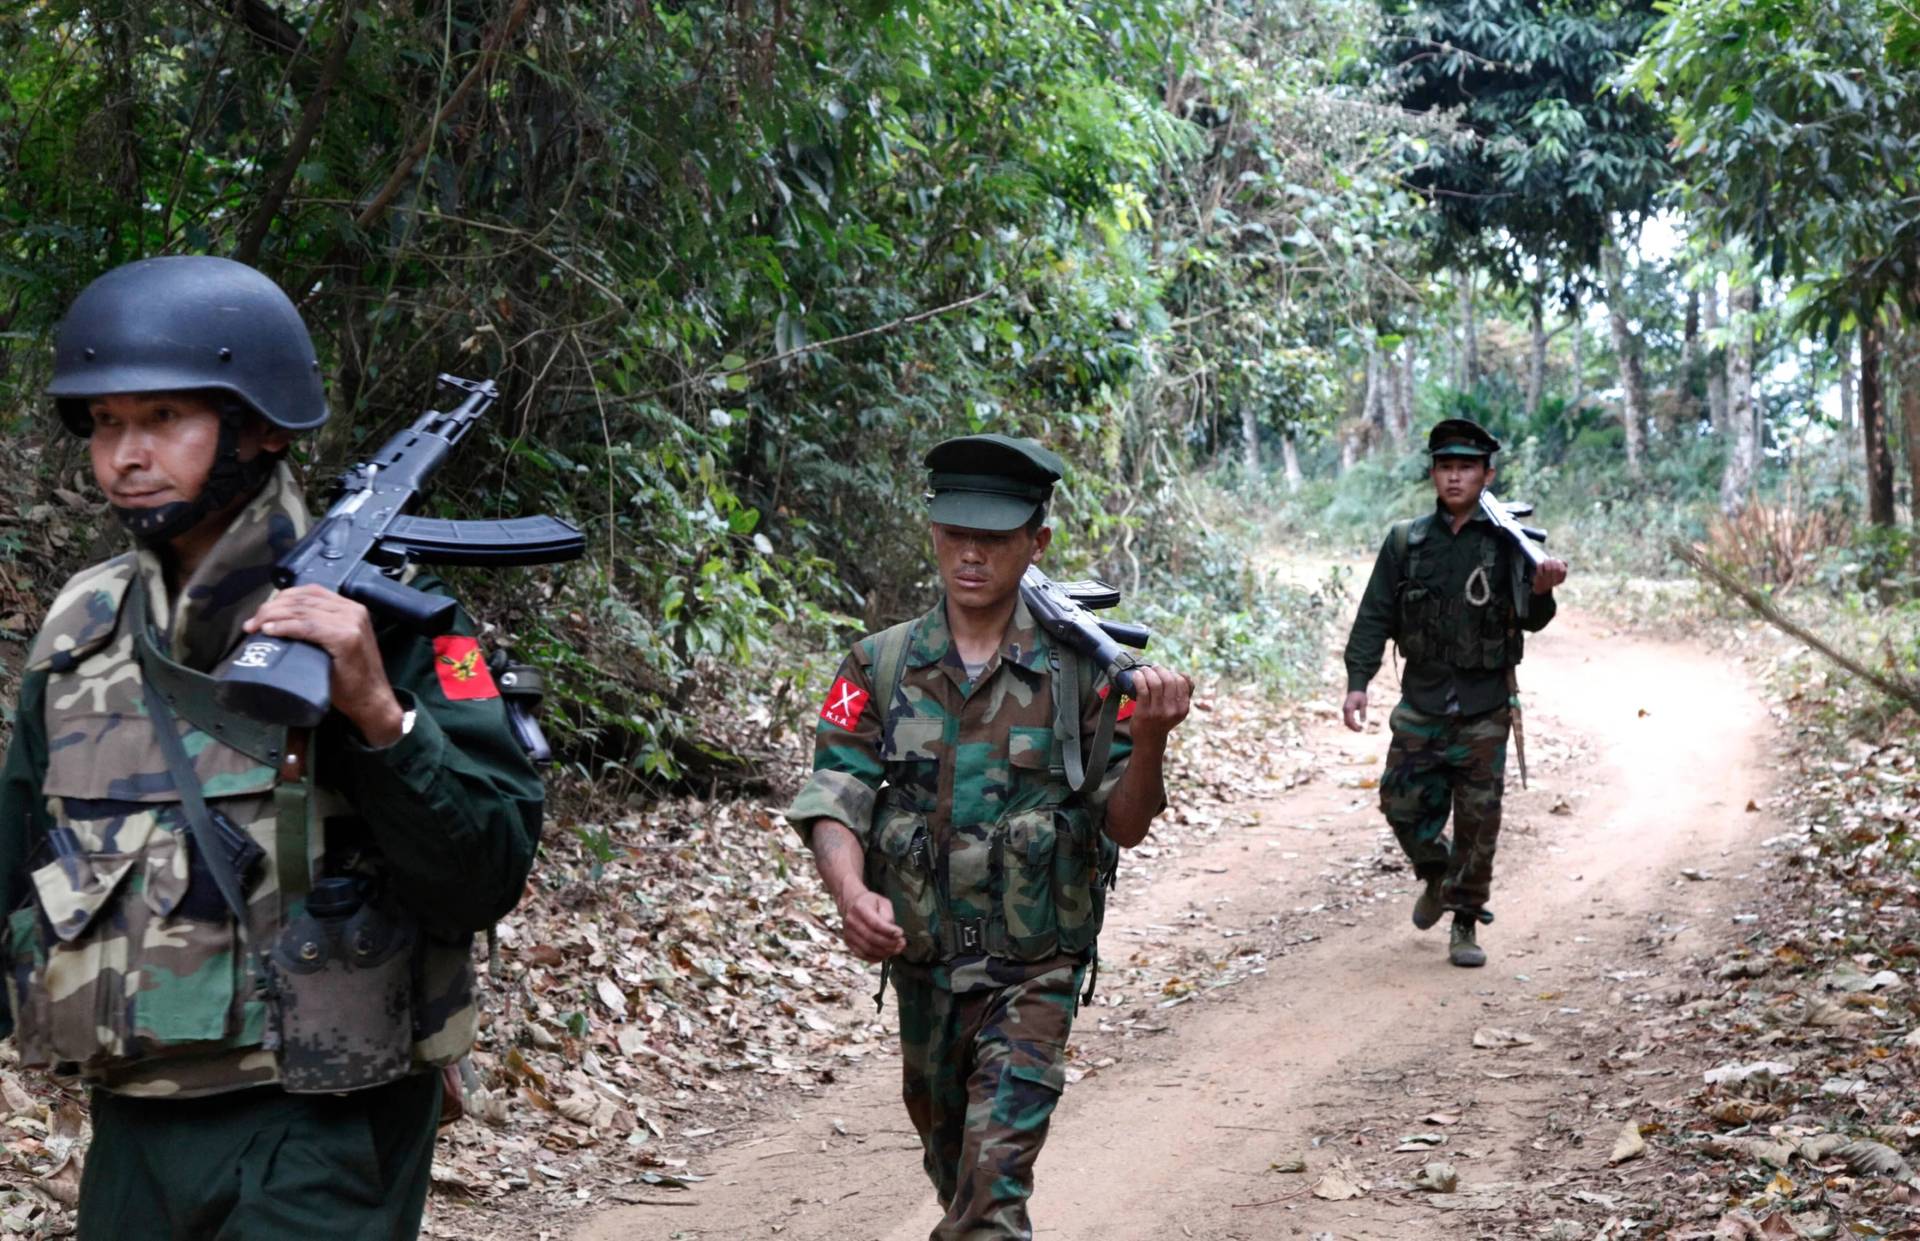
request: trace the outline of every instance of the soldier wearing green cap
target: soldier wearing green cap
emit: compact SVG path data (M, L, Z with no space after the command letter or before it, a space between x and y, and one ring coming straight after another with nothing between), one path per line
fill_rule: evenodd
M929 452L931 538L945 595L925 615L860 641L843 661L819 714L813 774L786 814L808 843L843 920L846 943L894 983L900 1011L904 1099L944 1216L932 1241L995 1241L1033 1236L1027 1210L1035 1162L1065 1080L1065 1049L1072 1021L1097 962L1094 946L1119 850L1139 843L1165 802L1162 768L1167 737L1189 712L1191 680L1165 668L1139 667L1132 701L1109 704L1106 676L1051 640L1019 597L1020 578L1049 545L1048 500L1065 467L1056 455L1031 441L991 433L946 440ZM1063 736L1092 736L1104 712L1118 708L1108 767L1075 794L1065 773ZM1056 703L1055 686L1077 685L1085 691Z
M1433 513L1394 525L1383 542L1344 649L1348 679L1342 714L1346 727L1359 732L1365 723L1368 684L1381 666L1386 642L1391 637L1407 660L1401 679L1402 697L1389 719L1392 739L1380 788L1382 809L1422 885L1411 918L1421 931L1454 913L1448 957L1455 966L1480 967L1487 958L1477 942L1477 926L1493 921L1488 902L1501 813L1507 737L1512 725L1513 668L1523 657L1523 633L1544 629L1556 612L1552 590L1566 578L1566 562L1550 558L1531 571L1531 604L1521 617L1505 584L1526 560L1479 510L1480 494L1493 482L1498 439L1470 419L1441 420L1429 435L1430 476L1437 496ZM1445 836L1450 815L1454 836Z

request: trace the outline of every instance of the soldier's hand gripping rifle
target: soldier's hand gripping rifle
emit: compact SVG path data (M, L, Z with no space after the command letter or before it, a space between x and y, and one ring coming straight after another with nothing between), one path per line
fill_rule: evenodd
M455 521L406 516L433 473L498 397L496 384L442 374L438 382L465 396L452 410L428 410L407 429L391 437L375 455L341 474L327 513L276 563L272 580L282 589L308 584L324 586L428 637L446 633L454 621L455 600L414 589L396 579L408 563L501 566L551 563L576 558L584 552L584 538L574 526L548 515L497 521ZM256 634L246 638L216 673L216 696L222 706L269 724L311 728L330 709L330 658L318 646Z
M1519 519L1531 516L1535 510L1529 503L1501 501L1483 490L1478 501L1481 511L1516 547L1525 561L1524 568L1519 558L1515 558L1511 584L1515 614L1519 619L1527 616L1532 596L1530 582L1533 571L1549 557L1544 545L1547 539L1546 531L1521 524ZM1507 670L1513 735L1522 788L1528 787L1524 722L1515 669L1510 666Z

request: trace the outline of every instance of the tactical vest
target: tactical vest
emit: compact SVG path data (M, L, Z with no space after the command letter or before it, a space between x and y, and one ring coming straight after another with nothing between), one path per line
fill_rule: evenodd
M287 768L288 733L224 713L212 703L210 678L173 663L136 638L138 564L130 553L77 574L61 591L29 657L28 672L48 671L44 713L49 755L43 793L54 825L32 878L33 898L8 917L5 956L17 1047L23 1064L85 1078L126 1094L205 1095L283 1080L278 1035L284 1009L263 968L263 958L289 924L300 918L331 827L353 817L345 799L315 782L310 759L298 776ZM412 1024L368 1081L336 1076L328 1091L376 1085L419 1069L453 1063L471 1047L475 1028L470 936L455 944L419 934L412 938L410 1003L392 1019ZM247 895L244 925L234 918L211 880L144 701L143 668L181 723L179 733L209 809L218 811L266 854ZM332 1036L342 1065L351 1065L372 1035L341 1018Z
M1523 643L1507 574L1502 571L1499 541L1488 536L1479 538L1479 563L1463 590L1457 590L1444 580L1444 565L1429 545L1437 517L1431 514L1394 525L1392 537L1404 568L1396 601L1394 638L1409 663L1436 662L1466 670L1496 670L1522 662Z
M1077 745L1083 701L1054 696L1054 726L1011 728L1007 754L1014 784L1004 814L981 838L934 840L930 822L932 792L941 781L926 776L944 753L950 754L957 720L927 708L927 692L901 682L912 621L877 635L873 699L885 712L880 752L889 773L876 804L866 855L867 886L887 897L906 939L903 960L923 966L981 954L1017 962L1088 952L1095 946L1117 867L1119 848L1103 831L1102 816L1073 793L1068 777L1067 747ZM1043 635L1056 669L1046 682L1049 695L1063 680L1090 686L1083 660L1054 648ZM1062 659L1077 661L1072 675L1061 676ZM1098 787L1099 773L1090 771L1088 787Z

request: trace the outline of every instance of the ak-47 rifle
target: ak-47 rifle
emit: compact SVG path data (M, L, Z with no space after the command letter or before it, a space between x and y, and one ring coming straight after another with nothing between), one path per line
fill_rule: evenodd
M1031 565L1024 572L1020 588L1022 598L1037 621L1066 648L1081 653L1106 673L1119 692L1104 705L1093 739L1083 753L1078 695L1078 672L1073 660L1055 662L1057 673L1064 677L1065 697L1057 697L1056 731L1060 734L1067 784L1076 794L1098 786L1105 772L1122 696L1134 694L1134 669L1144 665L1125 648L1145 649L1152 634L1145 626L1100 620L1092 611L1112 607L1120 600L1119 590L1095 579L1058 583Z
M442 374L439 383L466 396L450 411L428 410L406 430L391 437L374 456L341 474L327 513L276 563L272 580L282 590L307 583L324 586L428 637L446 633L455 619L455 600L417 590L396 579L408 564L511 566L550 563L577 558L585 549L579 529L551 515L492 521L454 521L405 515L454 446L497 400L498 390L492 380L469 380ZM223 707L266 723L299 728L317 725L330 708L330 658L318 646L256 634L246 639L216 673L216 697Z
M1095 579L1055 582L1034 565L1024 570L1020 593L1037 622L1069 647L1087 656L1110 677L1123 695L1133 693L1132 668L1141 663L1123 648L1146 649L1152 632L1144 626L1098 619L1092 612L1116 606L1121 597L1118 589Z
M1483 490L1478 503L1482 513L1513 542L1526 562L1524 566L1516 558L1510 583L1516 617L1527 617L1532 596L1530 581L1533 571L1549 557L1544 545L1548 537L1544 530L1521 524L1520 519L1533 515L1534 506L1525 502L1500 500ZM1528 786L1525 744L1524 719L1515 669L1510 666L1507 671L1513 734L1522 787Z

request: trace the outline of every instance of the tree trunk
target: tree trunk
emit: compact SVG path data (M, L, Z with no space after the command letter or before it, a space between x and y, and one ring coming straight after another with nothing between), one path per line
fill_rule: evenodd
M1537 288L1529 292L1530 332L1530 346L1525 398L1525 410L1530 418L1538 413L1544 389L1547 346L1547 337L1544 325L1543 297Z
M1363 410L1363 417L1368 427L1369 443L1378 445L1387 438L1390 420L1390 390L1391 378L1376 339L1368 345L1366 368L1366 386Z
M1745 507L1752 485L1758 458L1758 416L1753 397L1756 286L1750 279L1735 282L1729 293L1728 324L1731 341L1726 353L1726 420L1732 439L1721 482L1720 502L1723 512L1732 515Z
M1286 486L1289 493L1297 493L1301 485L1303 478L1298 457L1294 432L1290 426L1285 432L1282 439L1282 453Z
M1622 255L1616 243L1609 241L1603 249L1602 259L1605 276L1610 330L1623 393L1622 421L1625 429L1627 471L1634 478L1641 474L1644 449L1646 403L1644 377L1637 341L1630 330L1627 315L1626 289Z
M1881 380L1881 341L1878 329L1869 322L1860 329L1860 417L1864 449L1869 519L1876 526L1890 526L1894 523L1893 474L1885 426L1884 390Z
M1469 391L1476 384L1479 376L1479 366L1475 296L1475 280L1472 271L1462 272L1460 299L1461 327L1461 346L1456 387L1462 391Z
M1252 401L1242 403L1241 417L1242 459L1244 469L1249 477L1256 475L1260 468L1259 439L1259 429L1257 416Z
M1859 440L1859 423L1856 393L1856 375L1853 360L1853 341L1851 337L1842 337L1835 345L1838 361L1838 376L1840 407L1840 420L1846 459L1850 462L1858 456Z
M1718 273L1711 278L1701 305L1703 330L1709 339L1705 353L1707 406L1710 424L1715 435L1724 436L1728 431L1728 376L1729 352L1714 339L1720 328Z
M1395 388L1396 402L1395 418L1399 442L1403 447L1411 435L1414 413L1414 370L1415 360L1413 343L1410 339L1403 341L1395 368L1396 376Z
M1920 528L1920 324L1906 328L1899 337L1902 354L1899 376L1899 405L1901 417L1903 443L1908 469L1909 494L1908 501L1910 523Z
M1576 303L1571 309L1573 320L1571 332L1572 378L1570 395L1566 410L1569 417L1576 413L1584 401L1586 393L1584 388L1585 370L1584 308Z
M1676 421L1686 428L1689 438L1696 436L1700 405L1694 390L1700 378L1700 334L1701 328L1700 293L1697 288L1689 289L1684 321L1682 346L1678 379L1673 404Z

